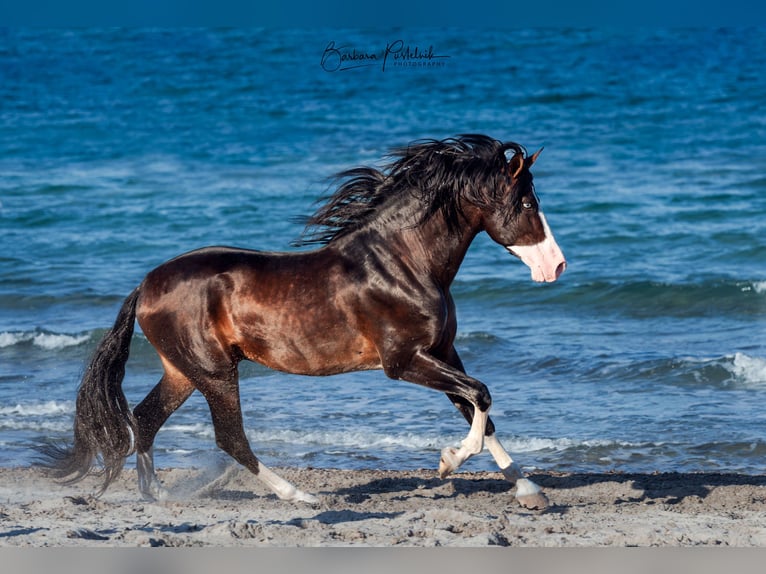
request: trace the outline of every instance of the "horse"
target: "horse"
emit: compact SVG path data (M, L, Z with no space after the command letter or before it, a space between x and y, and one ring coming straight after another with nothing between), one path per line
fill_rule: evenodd
M542 150L530 156L522 145L475 134L465 134L441 140L419 140L389 151L381 168L357 167L338 173L334 181L337 187L313 215L303 218L305 229L294 245L308 248L276 253L217 246L190 251L155 267L125 299L112 326L97 345L77 392L73 442L41 446L43 463L56 479L68 485L92 473L104 476L97 498L121 472L126 458L135 453L140 494L147 500L162 500L167 494L154 469L153 445L157 431L196 389L209 404L217 446L264 482L280 499L316 504L319 499L285 480L257 459L246 437L240 403L238 364L246 359L286 373L322 376L364 370L380 369L392 380L406 381L444 392L471 426L461 445L442 449L438 472L443 479L486 446L505 477L516 486L515 499L526 508L546 508L548 501L541 488L529 479L501 445L489 414L492 398L486 384L468 375L454 346L457 310L449 288L473 239L482 231L530 267L533 281L554 282L568 265L539 206L530 170ZM158 354L164 371L158 383L131 412L122 387L135 321Z

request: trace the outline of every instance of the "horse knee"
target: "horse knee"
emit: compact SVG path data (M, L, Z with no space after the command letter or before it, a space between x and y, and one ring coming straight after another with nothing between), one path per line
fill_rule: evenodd
M480 387L477 388L473 400L474 405L482 412L487 412L490 408L492 404L492 400L491 395L487 387L482 383Z

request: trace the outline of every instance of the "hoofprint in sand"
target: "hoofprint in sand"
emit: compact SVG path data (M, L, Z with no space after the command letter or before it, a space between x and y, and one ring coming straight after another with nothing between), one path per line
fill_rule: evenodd
M766 546L766 477L719 474L604 474L537 472L531 477L547 491L551 504L544 512L520 508L501 473L459 473L442 480L433 470L399 471L280 468L281 475L320 498L318 506L280 501L249 472L236 466L225 469L164 469L157 472L170 493L164 502L142 502L136 483L136 470L126 470L101 498L95 499L88 494L100 484L95 478L73 486L56 485L36 468L0 468L0 546L88 546L92 547L145 546L271 546L276 547L379 546L570 546Z

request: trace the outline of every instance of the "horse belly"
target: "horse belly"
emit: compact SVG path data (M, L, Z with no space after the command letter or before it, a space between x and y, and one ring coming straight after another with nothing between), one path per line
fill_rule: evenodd
M362 337L333 337L318 333L311 336L301 333L282 332L249 345L242 345L242 351L247 359L260 363L270 368L289 373L307 375L329 375L347 372L382 368L380 358L375 348Z
M273 329L248 329L249 333L242 333L243 337L238 346L246 358L276 370L303 375L332 375L340 373L381 368L380 357L375 346L365 337L359 333L353 333L342 324L329 324L324 321L313 321L305 317L301 320L292 320L278 321Z

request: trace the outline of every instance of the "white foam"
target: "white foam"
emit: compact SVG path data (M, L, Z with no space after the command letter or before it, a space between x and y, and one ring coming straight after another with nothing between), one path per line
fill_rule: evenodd
M15 332L2 332L0 335L0 348L10 347L19 343L26 340L31 340L33 336L32 334L28 334Z
M304 447L309 446L326 450L333 447L356 450L389 449L420 450L439 450L446 445L458 444L463 435L457 433L453 436L406 433L392 434L363 431L350 432L342 430L309 430L275 429L267 430L249 429L246 433L256 451L260 446L271 443L281 443ZM641 446L633 443L598 439L582 440L567 438L512 437L506 438L500 437L507 449L513 453L528 453L540 451L551 451L560 452L575 448L619 447L630 448ZM214 429L211 424L201 423L192 424L171 424L163 427L160 432L173 432L192 435L202 438L214 438Z
M35 403L17 404L14 406L6 406L0 407L0 415L42 416L61 414L66 414L74 412L74 402L70 401L56 401L52 400L47 402Z
M0 348L10 347L19 344L29 342L36 346L46 350L58 350L79 345L89 340L89 334L72 335L32 331L34 332L4 332L0 333Z
M766 293L766 281L755 281L757 282L753 282L752 288L756 293L761 294Z
M204 438L210 438L214 437L214 429L212 424L198 423L191 424L170 424L163 426L160 430L160 432L174 432L184 434L188 434Z
M410 433L396 434L384 434L364 431L352 432L340 430L321 430L307 431L283 429L268 431L252 430L247 433L250 440L255 444L269 442L283 442L293 444L321 446L334 446L359 449L382 448L431 449L444 446L438 437L426 437ZM454 438L445 439L447 443L456 442Z
M0 429L16 431L31 431L38 433L43 431L53 433L62 433L71 431L72 426L70 421L42 421L30 419L23 419L19 420L11 419L5 420L4 418L0 423Z
M732 362L730 370L735 377L744 383L755 385L766 384L766 359L749 356L743 353L738 352L732 357L730 357Z
M89 339L89 335L86 334L80 335L50 334L48 333L39 333L33 337L33 341L34 345L47 350L58 350L69 347L78 345L85 342Z
M642 445L621 441L617 441L602 439L579 440L568 438L547 438L530 437L526 438L513 438L510 440L504 440L508 450L514 453L526 453L540 451L554 451L558 452L580 447L590 448L605 447L617 447L632 448Z

